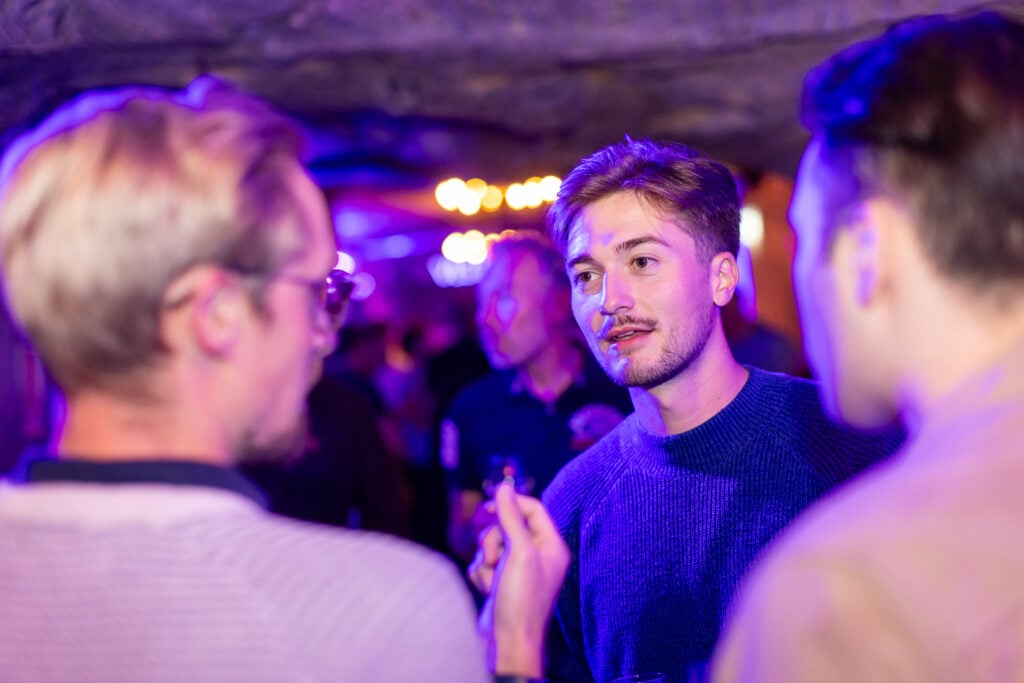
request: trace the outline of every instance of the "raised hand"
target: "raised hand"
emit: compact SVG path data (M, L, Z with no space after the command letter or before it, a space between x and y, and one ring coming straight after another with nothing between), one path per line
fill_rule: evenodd
M489 664L498 673L537 676L542 674L542 653L545 633L554 603L569 564L570 554L548 514L538 500L516 494L511 485L503 484L496 490L494 503L499 524L482 533L476 558L470 568L470 576L474 584L488 596L478 624L487 644Z

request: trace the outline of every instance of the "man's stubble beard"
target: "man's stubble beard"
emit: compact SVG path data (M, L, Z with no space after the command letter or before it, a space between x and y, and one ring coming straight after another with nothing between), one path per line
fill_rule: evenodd
M678 376L687 369L702 355L713 330L715 305L707 308L696 327L676 328L668 338L666 348L654 362L646 366L640 366L628 359L623 370L611 368L608 356L598 353L598 357L607 375L617 385L626 388L640 388L648 390L661 385Z
M236 453L237 462L241 464L280 464L296 461L304 454L310 441L309 416L304 411L290 428L269 436L259 436L256 428L250 427L243 435Z

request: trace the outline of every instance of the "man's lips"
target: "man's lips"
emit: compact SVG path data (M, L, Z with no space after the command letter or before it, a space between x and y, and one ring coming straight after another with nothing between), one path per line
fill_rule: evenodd
M613 344L635 338L638 336L646 334L651 332L653 328L631 325L614 327L601 335L601 339L607 343Z

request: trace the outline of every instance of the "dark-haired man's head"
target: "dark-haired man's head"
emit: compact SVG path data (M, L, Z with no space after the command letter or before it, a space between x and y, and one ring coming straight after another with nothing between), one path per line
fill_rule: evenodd
M583 159L563 181L558 197L548 214L548 228L553 240L564 255L572 227L583 208L618 192L631 194L678 223L679 227L696 239L701 257L707 261L719 252L739 253L739 203L735 181L731 172L724 166L679 143L627 138Z
M900 23L882 36L842 51L809 73L805 85L801 118L813 135L800 170L790 217L799 238L795 277L809 359L834 410L848 420L870 426L897 411L900 389L891 385L892 369L879 362L879 321L866 314L872 301L890 292L877 267L896 247L897 225L907 225L923 271L934 274L945 287L979 308L995 308L1017 297L1024 279L1024 142L1024 26L991 12L962 17L923 17Z

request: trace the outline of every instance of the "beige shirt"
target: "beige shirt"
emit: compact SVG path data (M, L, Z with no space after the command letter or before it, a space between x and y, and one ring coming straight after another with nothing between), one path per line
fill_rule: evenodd
M807 511L777 543L742 588L715 659L715 681L1024 681L1024 349L1020 349L950 393L903 452Z

